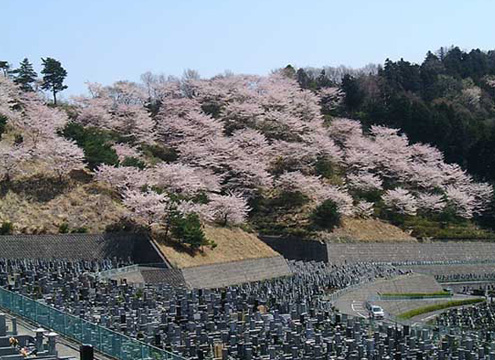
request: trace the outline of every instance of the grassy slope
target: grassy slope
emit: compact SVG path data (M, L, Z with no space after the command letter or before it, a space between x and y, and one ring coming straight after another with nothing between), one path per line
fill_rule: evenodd
M86 184L72 180L68 183L59 186L55 180L38 179L34 181L31 179L24 182L18 181L23 186L13 186L6 187L4 183L0 200L0 222L7 221L13 222L15 233L57 233L61 224L66 222L71 230L80 227L86 227L89 232L96 233L103 232L106 226L118 221L124 211L122 205L104 188L92 183Z
M370 242L403 241L416 241L416 239L395 226L378 219L363 219L343 218L340 226L331 233L320 233L322 239L333 241L351 241Z
M279 254L264 243L254 234L248 233L238 228L222 228L206 226L204 230L208 239L216 242L217 246L214 250L204 247L203 252L199 252L194 255L182 248L172 243L157 242L158 247L170 262L175 266L179 268L191 267L201 265L258 258L273 257Z

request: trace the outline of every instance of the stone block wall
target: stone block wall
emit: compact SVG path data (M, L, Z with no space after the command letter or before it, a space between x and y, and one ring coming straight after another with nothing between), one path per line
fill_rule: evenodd
M181 270L186 284L191 288L214 288L255 281L292 275L287 262L282 256L277 256L273 257L253 259L231 262L186 268Z
M326 244L322 242L314 240L305 240L296 238L275 236L260 236L260 239L286 258L290 260L310 260L328 262L328 256Z
M327 243L328 261L332 263L355 262L393 262L416 261L471 261L475 262L491 260L495 260L495 242L469 241L439 241L428 243L408 243L404 242L392 243Z

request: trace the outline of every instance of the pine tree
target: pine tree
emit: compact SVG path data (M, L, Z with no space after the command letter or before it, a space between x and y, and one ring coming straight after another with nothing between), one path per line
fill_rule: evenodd
M20 86L23 91L30 92L34 91L32 84L36 81L37 74L34 70L32 65L26 57L20 64L19 68L14 70L13 73L17 75L14 76L14 82Z
M9 77L9 76L11 72L10 67L10 63L9 65L8 61L4 61L0 60L0 70L1 70L4 77Z
M42 62L44 67L41 73L44 74L43 78L42 87L44 90L48 90L52 92L54 100L55 106L57 102L56 94L61 91L67 89L67 86L63 84L63 82L67 75L67 71L63 68L60 62L52 58L47 57L46 60L42 58Z

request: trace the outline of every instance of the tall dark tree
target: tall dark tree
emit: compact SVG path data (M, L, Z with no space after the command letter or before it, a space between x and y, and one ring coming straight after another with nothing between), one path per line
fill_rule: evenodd
M318 88L328 87L332 85L332 84L329 78L327 77L324 69L322 69L319 75L316 79L316 83Z
M41 72L44 76L43 77L42 88L52 92L54 100L54 104L56 104L57 100L56 96L58 92L65 90L67 86L63 84L64 81L67 75L67 71L63 68L60 62L52 58L47 57L46 60L42 58L42 62L44 67Z
M311 80L303 68L299 68L296 74L297 80L302 89L306 89L308 88Z
M365 95L360 87L357 79L347 73L342 79L341 87L345 94L344 101L344 105L345 103L347 109L351 112L357 111L362 103Z
M6 61L0 61L0 69L2 72L3 76L8 77L10 72L10 64Z
M292 65L290 64L289 64L283 69L282 70L282 74L287 77L291 79L295 79L296 77L296 71Z
M13 73L15 74L14 78L14 82L20 86L23 91L34 91L33 85L35 82L38 74L34 70L32 65L27 58L24 58L20 64L19 68L14 70Z
M430 101L438 95L435 91L435 84L437 81L439 75L445 72L444 66L438 57L429 50L425 59L420 67L420 71L423 90L422 88L423 99Z

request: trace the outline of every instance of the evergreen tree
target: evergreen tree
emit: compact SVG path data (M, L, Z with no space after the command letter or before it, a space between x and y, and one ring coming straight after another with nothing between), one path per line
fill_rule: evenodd
M183 243L187 244L191 247L194 251L203 245L209 244L201 227L201 223L199 218L197 214L193 213L185 215L177 213L171 218L171 230L172 234L175 238Z
M295 79L296 77L296 71L293 66L289 64L283 69L282 70L282 74L287 77L291 79Z
M301 68L299 68L296 74L297 80L302 89L306 89L309 87L310 79L306 72Z
M326 200L316 208L311 216L314 224L321 228L331 230L340 224L341 218L336 203L331 200Z
M2 71L3 75L3 76L7 77L9 76L11 71L10 68L10 64L6 61L0 61L0 70Z
M331 86L332 84L331 82L326 75L325 71L326 70L322 69L319 75L316 79L316 83L318 88L322 88Z
M365 95L360 87L357 79L346 73L342 79L341 87L345 94L344 101L344 105L345 103L347 109L352 112L358 110L364 99Z
M43 77L42 88L52 92L54 100L54 104L58 103L57 102L56 94L61 91L67 89L67 86L63 84L64 80L67 76L67 72L62 66L60 62L52 58L47 57L46 60L42 58L42 62L44 67L41 72L44 76Z
M32 84L36 81L37 74L34 70L32 65L26 57L20 64L19 68L14 70L13 73L17 75L14 76L14 82L20 86L23 91L30 92L34 91Z

